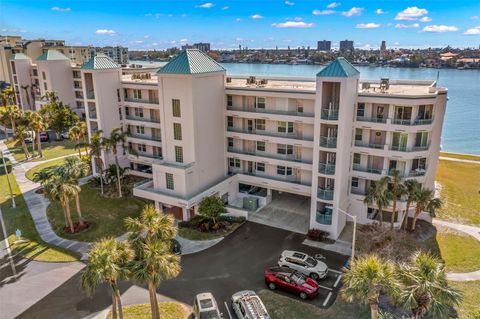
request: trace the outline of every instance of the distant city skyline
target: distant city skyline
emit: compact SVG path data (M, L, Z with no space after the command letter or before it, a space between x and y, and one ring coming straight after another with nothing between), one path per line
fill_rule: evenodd
M316 50L318 41L325 40L331 41L332 48L338 48L341 40L353 40L355 48L368 49L379 49L382 40L386 41L387 48L419 48L452 46L457 47L478 47L480 43L480 2L471 0L447 1L347 1L277 0L255 1L251 0L237 1L195 1L189 0L181 1L167 0L161 1L143 0L121 3L108 0L104 1L24 1L2 0L0 4L1 17L0 35L19 35L27 39L43 38L50 39L65 39L68 45L121 45L133 50L145 50L162 49L200 42L210 42L213 49L235 49L239 46L253 48L286 48L309 47Z

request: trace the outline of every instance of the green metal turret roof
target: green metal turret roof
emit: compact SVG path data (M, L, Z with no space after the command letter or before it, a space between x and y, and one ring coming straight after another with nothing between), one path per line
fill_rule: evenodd
M41 55L37 58L37 61L53 61L64 60L68 60L70 59L57 50L53 49L49 49L49 50Z
M199 74L215 72L222 72L226 70L218 63L206 54L198 49L188 49L183 51L159 70L157 73L160 74Z
M91 59L80 68L83 69L96 70L115 69L120 68L120 66L116 63L109 57L102 53L98 53L95 57Z
M318 73L317 72L317 77L349 77L354 76L359 74L360 72L343 57L339 57L332 61L326 66Z
M23 53L17 53L13 55L12 60L26 60L31 59L28 56Z

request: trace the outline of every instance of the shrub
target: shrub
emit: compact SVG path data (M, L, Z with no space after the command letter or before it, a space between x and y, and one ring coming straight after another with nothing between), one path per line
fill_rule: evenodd
M330 233L319 229L310 229L307 234L307 236L310 240L319 241L324 241L328 238L329 234Z
M10 173L12 170L12 165L9 159L7 158L5 158L5 162L8 173ZM3 162L0 158L0 175L4 175L5 173L4 164L3 166Z
M220 221L224 221L232 223L242 223L246 220L245 217L237 216L230 216L222 215L217 219Z
M220 215L226 212L225 205L221 198L213 196L211 197L207 197L202 200L199 205L199 214L203 216L214 223L214 225L217 221Z

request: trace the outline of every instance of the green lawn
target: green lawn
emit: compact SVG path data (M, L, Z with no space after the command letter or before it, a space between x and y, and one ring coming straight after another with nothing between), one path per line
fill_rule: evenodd
M464 293L463 301L457 309L458 314L458 318L465 319L480 319L480 301L479 303L480 296L480 281L460 282L456 282L450 281L449 283L451 286L460 290Z
M75 142L68 140L61 141L56 141L46 142L42 143L42 147L43 157L34 159L31 161L40 161L59 157L72 154L78 154L78 150L75 150ZM17 143L9 140L6 144L10 150L12 154L17 161L21 161L25 159L24 153L22 148L21 143ZM28 149L31 154L32 144L27 144ZM37 152L35 149L35 155Z
M445 157L461 159L472 160L476 161L480 161L480 155L461 154L444 152L440 152L440 156Z
M228 230L215 233L206 232L202 232L192 228L184 227L180 227L179 230L179 235L184 238L186 239L193 240L209 240L227 236L234 231L243 224L239 223L234 223Z
M13 251L21 254L27 258L39 261L60 262L74 261L79 259L79 256L58 247L52 246L45 243L40 239L34 225L33 221L15 180L12 174L9 174L12 185L12 189L17 203L17 208L13 209L11 206L6 175L0 175L0 204L4 219L8 239ZM20 244L13 244L16 240L15 232L18 227L22 232L22 239L27 241Z
M348 319L352 318L359 319L370 319L369 307L343 301L340 296L331 307L327 309L322 309L301 300L299 298L281 295L273 291L265 290L260 291L258 294L265 305L272 319L308 319L312 318L333 319Z
M36 166L26 172L26 174L25 174L28 179L33 180L34 174L37 172L39 172L44 169L48 167L58 166L62 165L65 161L65 158L59 158L61 159L57 159L46 162Z
M159 305L160 314L160 318L165 319L188 319L191 313L186 307L179 303L175 302L160 302ZM138 304L136 305L125 306L123 309L125 319L142 319L151 317L150 304ZM106 319L111 319L112 317L110 311Z
M115 237L122 235L126 232L124 222L124 218L129 217L138 217L143 206L143 202L130 196L125 196L122 198L107 198L100 196L100 189L94 189L88 184L83 186L80 195L82 214L85 220L90 222L91 226L88 230L72 235L63 233L64 221L63 210L58 202L52 202L47 209L47 214L50 222L55 232L62 237L74 240L92 242L104 237L114 236ZM72 220L76 221L77 217L74 199L69 207L71 207Z
M474 238L465 234L448 230L442 230L437 233L436 238L439 246L441 257L445 262L446 271L461 272L466 272L480 270L480 242Z
M480 225L480 165L476 164L447 161L440 160L437 172L436 180L441 186L440 194L444 204L442 209L437 212L437 217L442 219L454 221L467 224Z

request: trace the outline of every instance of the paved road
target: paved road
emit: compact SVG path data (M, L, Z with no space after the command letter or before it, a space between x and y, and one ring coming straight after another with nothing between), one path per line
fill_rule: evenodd
M275 265L279 254L285 249L296 249L312 254L321 252L327 257L326 262L333 269L340 269L347 257L326 251L322 251L303 245L304 236L299 234L258 224L247 222L244 226L215 246L202 252L182 257L182 271L178 278L162 283L158 291L160 294L187 304L191 304L195 295L203 291L212 291L220 304L228 300L234 292L245 289L252 289L257 291L265 288L263 272L266 267ZM19 318L82 318L103 310L109 306L111 300L105 287L100 287L93 299L85 296L80 287L80 274L78 273L22 314ZM121 288L124 304L129 304L141 302L148 302L148 295L146 291L136 287L129 283L122 283ZM320 295L316 300L310 302L322 307L331 290L323 289ZM331 288L337 281L337 274L332 272L322 284ZM333 302L338 288L334 290L328 300L327 306ZM124 293L128 291L136 291L136 293ZM225 314L227 310L221 309Z

